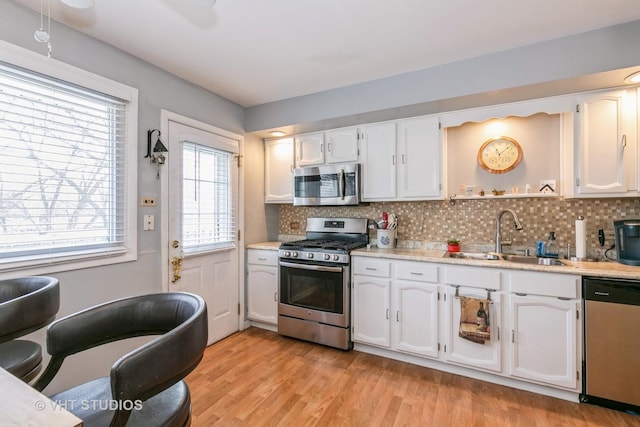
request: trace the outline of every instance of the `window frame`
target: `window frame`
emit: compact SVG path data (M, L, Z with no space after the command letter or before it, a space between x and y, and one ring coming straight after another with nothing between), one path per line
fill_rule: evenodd
M137 149L138 127L138 89L126 85L9 43L0 40L0 61L62 81L121 99L126 102L125 110L126 128L124 144L125 167L124 174L126 181L124 188L127 194L124 200L126 212L125 219L125 241L123 245L124 250L119 252L102 252L97 250L52 253L51 257L16 257L13 261L0 265L0 279L29 275L48 274L63 271L83 269L137 260L137 204L138 168Z

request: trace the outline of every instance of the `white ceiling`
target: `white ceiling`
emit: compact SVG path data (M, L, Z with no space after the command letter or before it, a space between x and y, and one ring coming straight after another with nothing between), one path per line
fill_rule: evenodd
M247 107L396 75L508 49L640 19L640 0L297 0L218 0L214 7L201 9L189 0L95 0L92 9L77 10L62 5L59 0L51 0L52 18L141 58L173 74ZM13 0L39 12L41 0ZM55 33L52 38L55 53ZM33 30L40 26L36 21Z

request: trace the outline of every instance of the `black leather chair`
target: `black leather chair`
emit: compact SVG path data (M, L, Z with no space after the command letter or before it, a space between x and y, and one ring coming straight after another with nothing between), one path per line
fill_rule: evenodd
M33 386L41 392L52 380L67 356L104 344L127 338L151 335L159 335L151 341L121 357L112 367L109 376L96 379L49 397L56 402L65 403L65 407L81 419L85 427L98 426L189 426L191 419L191 401L188 386L182 379L200 363L207 343L207 312L205 302L201 297L189 293L171 292L132 297L105 303L60 319L51 324L47 331L47 349L51 357L46 369Z
M40 276L33 276L0 281L0 367L26 382L31 381L40 372L42 365L42 355L41 346L34 341L16 339L41 328L47 325L53 321L59 308L60 302L58 280L52 277Z

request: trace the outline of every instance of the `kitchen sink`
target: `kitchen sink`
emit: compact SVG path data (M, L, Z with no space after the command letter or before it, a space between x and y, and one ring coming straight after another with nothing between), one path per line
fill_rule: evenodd
M486 260L499 260L500 256L495 253L477 252L446 252L444 256L445 257L463 259Z
M541 258L533 256L515 255L503 254L502 259L512 262L526 264L548 265L551 266L560 266L564 265L560 260L553 258Z
M446 252L444 257L461 259L484 260L502 260L516 263L555 266L561 266L565 265L560 260L553 258L541 258L533 256L518 255L512 254L500 254L493 252Z

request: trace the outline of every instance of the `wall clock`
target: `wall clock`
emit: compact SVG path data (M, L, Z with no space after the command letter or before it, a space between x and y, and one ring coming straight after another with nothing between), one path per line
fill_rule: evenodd
M510 171L517 167L522 160L523 152L521 147L517 141L511 138L504 136L488 139L480 148L477 155L477 159L480 166L489 173L496 174L502 174Z

